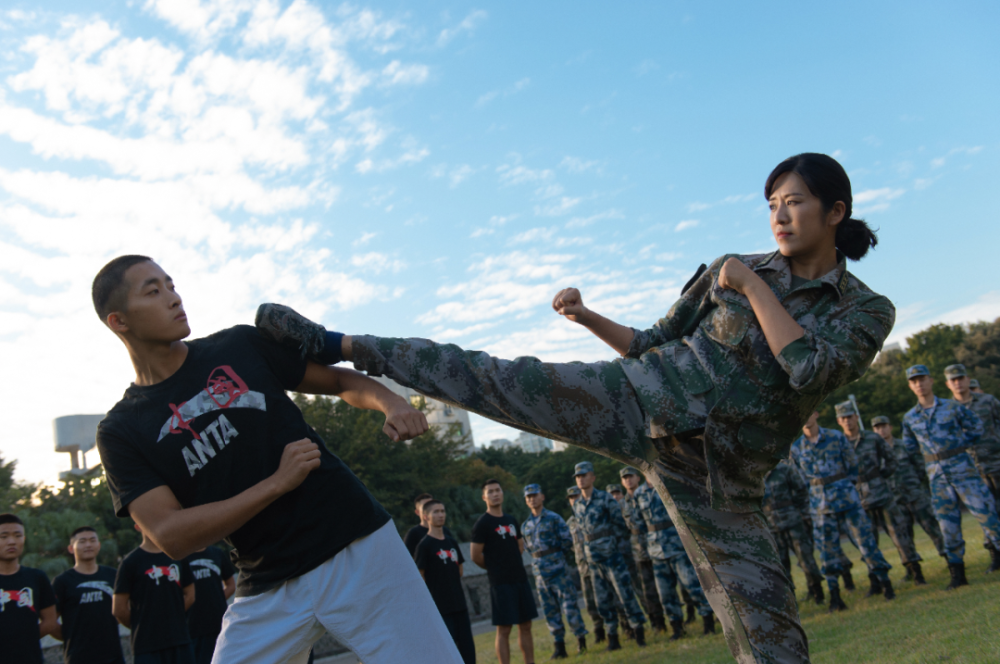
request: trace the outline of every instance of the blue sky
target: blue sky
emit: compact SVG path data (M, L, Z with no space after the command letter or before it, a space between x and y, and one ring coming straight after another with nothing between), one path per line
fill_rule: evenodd
M612 358L612 351L552 313L547 304L559 288L576 284L590 307L630 325L646 327L666 311L696 266L724 253L772 250L762 186L773 165L799 151L822 151L838 156L853 180L856 211L880 231L881 245L852 271L898 305L895 341L933 322L961 322L1000 317L993 254L1000 238L994 194L1000 167L998 13L996 3L841 3L820 7L791 3L542 3L501 6L437 2L340 5L284 0L137 2L10 3L0 17L0 360L4 368L2 456L19 459L19 477L50 482L69 461L52 453L51 419L63 414L106 411L133 376L122 347L100 324L89 305L89 281L104 262L121 253L149 253L173 275L186 301L195 336L251 319L259 301L282 301L345 333L428 336L509 356L530 354L553 360ZM474 417L478 445L510 432Z

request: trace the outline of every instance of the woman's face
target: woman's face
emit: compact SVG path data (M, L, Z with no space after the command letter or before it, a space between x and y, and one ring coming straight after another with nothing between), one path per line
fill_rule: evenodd
M769 200L771 229L782 255L786 257L799 257L834 249L835 243L836 224L843 218L844 206L840 201L828 213L824 213L822 202L812 194L802 178L797 174L790 172L780 176L776 181Z

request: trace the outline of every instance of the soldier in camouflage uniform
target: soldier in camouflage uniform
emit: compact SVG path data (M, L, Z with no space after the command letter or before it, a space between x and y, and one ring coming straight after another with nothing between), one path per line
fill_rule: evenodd
M791 445L790 459L810 486L810 509L814 523L815 536L820 548L822 565L830 593L830 612L847 609L840 596L837 578L842 554L840 543L840 523L847 523L869 569L880 580L886 600L894 599L895 595L888 574L890 567L876 544L869 519L862 507L855 484L858 476L858 464L853 447L841 433L817 426L818 412L814 412L803 429L804 434Z
M1000 556L996 554L1000 541L1000 522L992 494L976 470L973 460L967 449L976 445L983 431L983 423L976 414L957 402L936 397L933 392L932 379L926 365L914 365L906 371L909 386L918 398L918 404L903 417L903 443L909 451L923 453L931 489L933 508L943 535L951 579L947 589L954 589L967 584L964 562L965 543L962 534L959 500L980 523L987 546L991 551L992 561L987 573L1000 569Z
M628 570L633 591L644 611L645 607L641 584L638 575L638 571L633 556L630 542L619 538L617 545ZM634 634L628 620L628 616L621 602L615 597L615 608L618 615L619 625L622 632L626 639L630 640L634 639ZM607 484L605 490L621 507L623 498L621 487L616 484Z
M561 516L544 508L545 497L538 484L530 484L524 487L525 501L532 513L521 526L524 548L532 557L532 569L548 628L553 637L555 650L551 659L567 658L565 643L565 630L562 619L562 613L577 639L579 653L586 652L586 629L579 610L577 591L568 572L564 554L573 548L573 538L566 523Z
M638 510L634 494L640 483L641 476L637 470L631 467L626 467L619 470L625 492L622 500L623 516L631 534L630 541L642 588L643 607L655 632L662 633L666 631L666 624L656 585L653 564L648 552L645 522Z
M924 463L921 456L908 450L901 442L894 439L890 419L885 416L877 416L871 420L872 429L887 442L896 460L896 471L889 479L890 485L894 491L898 504L903 508L907 521L907 527L911 540L913 539L913 523L918 522L935 546L939 556L946 557L946 553L940 527L934 515L929 494Z
M969 379L969 389L971 393L984 394L984 392L981 387L977 379Z
M586 609L594 625L595 633L595 643L605 642L606 636L603 619L598 609L592 577L584 549L584 537L579 528L577 519L574 514L566 522L572 536L575 558ZM571 507L581 495L579 487L573 486L566 489L567 499Z
M889 482L896 469L896 460L886 442L875 432L861 430L855 404L849 400L836 405L835 410L838 423L849 442L853 445L858 462L859 476L857 486L862 505L869 517L877 545L879 540L879 529L885 530L896 547L902 562L917 585L925 584L920 564L921 558L907 529L907 521L903 511L897 504ZM883 593L877 575L869 573L870 587L867 597Z
M983 424L983 433L978 444L969 450L973 457L980 474L988 486L994 498L994 502L1000 506L1000 402L992 395L981 392L975 393L970 390L970 382L963 364L955 364L945 368L946 383L953 395L955 401L967 407L979 417Z
M814 558L812 537L803 515L809 512L809 490L798 471L787 459L783 459L765 478L765 491L762 506L778 548L779 555L790 577L791 573L790 551L794 551L805 576L810 596L820 605L824 603L823 578Z
M643 572L639 565L641 556L649 557L644 548L638 551L635 545L636 535L635 527L631 518L630 509L626 501L626 494L620 484L607 484L606 490L619 504L622 509L622 514L630 534L629 541L619 541L620 549L628 567L634 592L655 631L661 631L660 627L665 628L665 624L661 624L663 619L662 613L656 593L654 583L652 589L652 602L645 588ZM622 621L628 619L623 614L619 603L619 616L623 629L625 625ZM652 578L652 569L650 565L650 578Z

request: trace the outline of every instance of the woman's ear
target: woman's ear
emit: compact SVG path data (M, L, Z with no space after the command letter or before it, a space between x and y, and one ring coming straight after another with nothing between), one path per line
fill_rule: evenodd
M826 214L826 225L835 226L842 222L845 216L846 206L843 201L837 201Z

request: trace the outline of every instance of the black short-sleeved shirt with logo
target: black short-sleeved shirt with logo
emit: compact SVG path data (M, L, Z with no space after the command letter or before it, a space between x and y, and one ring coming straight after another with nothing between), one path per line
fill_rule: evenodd
M112 613L112 599L117 572L114 568L101 565L94 574L83 574L74 569L70 569L56 577L53 582L57 610L61 616L62 632L64 639L64 660L66 664L103 664L121 661L122 654L118 623Z
M187 612L187 618L189 633L192 638L218 635L221 631L223 616L227 608L227 602L222 583L234 575L233 567L226 554L216 547L211 546L202 551L191 554L184 560L190 565L195 581L196 595L194 603Z
M483 544L483 555L485 559L488 578L491 585L511 584L528 580L517 540L521 537L520 528L515 518L505 513L502 517L496 517L486 513L478 519L473 528L472 543Z
M465 562L461 549L456 541L447 535L442 540L426 535L417 546L414 558L418 568L424 572L424 577L431 595L442 615L467 610L459 569L459 565Z
M0 661L28 664L39 664L43 661L41 648L39 627L40 611L56 604L52 587L45 573L37 569L21 566L16 573L8 575L0 575Z
M390 517L347 466L327 448L286 393L301 384L308 363L296 352L264 339L252 326L235 326L208 337L187 342L188 354L182 366L170 378L151 386L131 386L98 427L97 441L118 516L127 516L129 502L158 486L168 486L184 508L231 498L275 473L286 444L306 437L320 445L321 463L298 488L280 497L225 540L237 550L238 596L259 594L319 566L356 539L371 534L388 522ZM336 505L336 515L328 510Z
M412 557L416 555L416 550L417 546L428 533L428 528L422 525L418 525L411 528L404 537L404 544ZM445 535L454 539L453 535L446 526L443 530Z
M140 547L129 553L122 562L118 570L114 588L115 594L128 594L131 613L131 644L134 655L183 645L190 642L185 615L183 589L195 582L188 562L173 560L164 553L150 553Z

